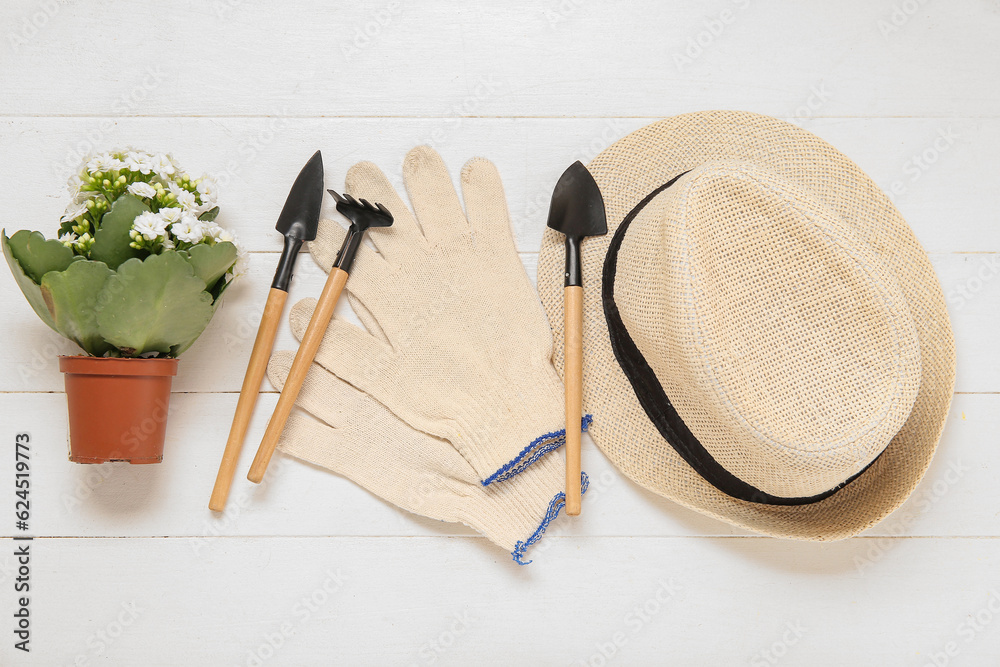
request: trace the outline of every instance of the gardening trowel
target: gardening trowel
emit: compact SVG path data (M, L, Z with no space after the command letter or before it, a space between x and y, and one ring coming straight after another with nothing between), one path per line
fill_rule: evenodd
M566 510L568 515L579 515L581 510L581 472L580 447L582 424L582 319L583 297L580 247L584 237L607 234L607 228L604 201L597 183L584 165L578 160L563 173L553 191L547 223L549 227L565 235L564 342L564 366L566 429Z
M303 242L315 240L324 192L324 173L321 152L317 151L301 170L290 191L275 228L284 235L284 246L267 299L242 386L231 429L209 505L210 509L217 511L224 510L236 466L272 349L274 339L286 299L294 265Z

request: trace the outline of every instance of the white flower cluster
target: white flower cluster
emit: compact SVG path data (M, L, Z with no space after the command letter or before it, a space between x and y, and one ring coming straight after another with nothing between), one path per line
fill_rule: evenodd
M175 247L174 239L192 245L204 242L235 242L235 235L213 222L199 220L196 216L186 210L176 207L161 208L158 212L144 212L135 219L132 229L132 239L140 238L152 242L160 241L165 249L171 249Z
M142 151L130 149L122 152L110 152L94 155L84 162L86 171L89 175L100 174L107 174L113 171L128 171L140 173L144 175L154 174L164 180L168 180L180 171L178 166L171 156L164 154L152 154Z
M157 252L161 249L185 248L200 243L235 242L234 235L212 221L199 219L206 213L216 207L217 184L207 177L192 180L169 155L129 150L97 154L86 159L81 171L69 181L74 199L61 219L64 243L73 247L86 231L95 231L101 218L119 196L128 193L141 199L151 210L136 217L129 235L133 246Z

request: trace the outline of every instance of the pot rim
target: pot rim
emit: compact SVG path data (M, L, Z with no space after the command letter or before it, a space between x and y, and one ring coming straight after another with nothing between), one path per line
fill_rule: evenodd
M59 355L59 368L61 372L69 374L92 375L139 376L173 376L177 374L178 358L153 358L145 359L137 358L95 357L83 355Z

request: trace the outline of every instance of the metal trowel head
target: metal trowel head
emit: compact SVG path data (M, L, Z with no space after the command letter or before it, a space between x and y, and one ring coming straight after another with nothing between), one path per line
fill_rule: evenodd
M317 150L300 172L290 190L283 208L275 226L276 230L286 237L303 241L310 241L316 238L317 230L324 193L324 173L321 152Z
M572 238L602 235L607 234L607 225L603 197L597 184L590 172L580 161L575 161L562 175L554 188L549 211L547 226Z

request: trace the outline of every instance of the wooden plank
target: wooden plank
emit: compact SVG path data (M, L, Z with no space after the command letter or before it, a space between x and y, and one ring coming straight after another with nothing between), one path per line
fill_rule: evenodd
M261 397L239 463L226 515L211 513L207 507L237 395L180 393L172 395L164 463L150 466L70 464L66 459L65 397L59 394L0 394L0 413L6 415L2 437L10 443L21 430L30 434L33 444L33 534L48 536L113 536L318 535L423 536L473 535L468 528L415 517L385 503L350 482L326 471L277 453L263 485L255 486L244 479L277 396L272 393ZM939 451L927 476L906 505L867 534L877 536L1000 536L996 516L995 470L1000 469L1000 450L993 445L1000 423L1000 395L957 395ZM548 534L567 536L595 535L722 536L746 533L683 508L638 487L621 475L585 436L582 466L592 478L582 519L556 521ZM13 479L13 457L1 457L0 480Z
M703 108L750 108L774 115L805 113L829 116L998 115L1000 93L982 83L1000 78L1000 61L981 55L992 50L1000 19L989 3L961 0L948 3L874 3L858 0L789 10L788 4L728 0L708 6L673 3L587 3L571 0L539 4L523 0L498 7L477 4L387 2L338 6L335 12L308 0L293 0L278 7L228 0L198 5L158 0L147 4L147 12L122 12L112 0L88 3L19 1L2 5L5 66L0 74L0 115L255 115L264 112L296 115L435 116L656 116Z
M1000 541L976 539L855 540L825 545L787 543L769 539L599 538L560 539L529 567L506 562L473 538L224 538L199 553L185 539L47 539L31 542L31 658L15 652L9 637L0 647L3 664L243 665L605 665L609 664L762 665L992 664L1000 651L1000 590ZM889 546L882 560L861 572L856 564L883 541ZM13 595L0 596L0 612L9 619L14 612ZM6 579L11 577L12 541L3 540ZM574 622L559 619L565 609Z
M1000 323L1000 314L994 306L1000 290L1000 253L976 253L972 254L932 254L931 258L948 299L958 352L957 392L1000 392L1000 347L992 343ZM217 313L202 336L182 358L179 374L174 383L175 391L196 392L239 391L277 259L277 253L250 253L247 273L227 293ZM8 271L0 269L0 308L7 316L0 320L0 337L5 341L6 351L0 358L0 391L62 391L63 379L57 368L56 355L80 353L75 345L61 338L40 321L21 294ZM297 345L287 323L287 310L299 299L318 296L327 277L307 253L298 260L284 320L280 327L275 349L294 349ZM521 254L528 273L534 280L538 254ZM358 323L345 298L338 306L337 315Z
M0 197L9 215L3 223L9 232L26 227L53 234L67 202L65 182L88 152L127 144L171 152L192 174L213 173L220 181L221 223L236 231L247 250L280 250L281 242L273 227L294 177L314 150L323 149L327 185L341 188L347 169L358 160L371 160L381 167L402 192L401 165L407 150L422 143L437 147L455 176L466 161L477 154L493 159L502 174L518 247L525 252L538 251L553 185L567 165L578 159L586 162L616 140L656 118L539 119L452 118L440 119L289 118L279 115L268 117L211 119L145 118L0 118L0 154L17 169L18 178L0 179ZM932 252L1000 251L1000 195L991 177L1000 171L1000 119L964 118L791 118L826 139L860 164L884 191L889 192L925 247ZM327 197L324 213L335 215Z
M970 0L796 5L729 0L706 4L516 0L502 5L445 2L325 4L307 0L280 3L148 1L139 12L112 1L10 0L0 5L0 148L5 227L53 230L65 204L64 182L84 152L124 145L171 151L189 168L221 177L222 222L236 230L251 255L249 273L230 295L202 340L181 360L164 464L83 466L65 460L65 400L54 357L75 350L37 321L6 271L0 268L0 410L6 442L23 429L33 436L31 544L32 654L15 652L11 633L0 645L0 664L282 665L655 664L753 665L994 664L1000 652L1000 543L996 517L1000 380L996 275L1000 266L1000 193L993 182L1000 166L1000 92L988 85L1000 72L994 53L1000 15L992 4ZM276 396L261 396L226 516L211 515L206 506L279 243L273 225L292 179L315 148L324 150L328 185L337 188L351 163L372 159L398 184L401 159L410 147L426 142L438 148L454 172L473 154L493 158L503 175L521 258L533 277L551 188L567 163L588 159L619 137L660 117L705 108L744 108L790 119L824 137L858 162L894 200L931 256L949 301L959 354L958 394L939 451L927 477L904 507L860 538L832 544L802 544L747 535L639 489L619 474L586 437L583 462L593 481L582 520L554 522L524 569L469 529L409 515L323 470L277 455L265 485L254 488L243 477ZM0 616L15 618L15 542L0 536ZM303 256L291 300L318 294L325 274ZM0 489L10 491L13 457L0 457ZM295 345L285 324L277 348Z

